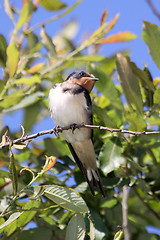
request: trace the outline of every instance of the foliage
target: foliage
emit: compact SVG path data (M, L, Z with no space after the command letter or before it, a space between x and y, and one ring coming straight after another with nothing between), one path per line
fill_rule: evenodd
M159 175L160 163L159 159L160 155L159 135L142 135L138 136L124 135L120 133L110 133L106 131L94 130L94 147L99 160L99 167L107 197L103 198L98 192L94 198L90 193L87 185L80 171L76 166L64 141L61 137L46 137L40 141L34 140L28 145L21 144L12 146L12 141L9 147L0 151L1 164L0 177L0 193L1 205L0 231L2 239L15 240L28 239L97 239L123 239L123 227L122 210L123 186L128 186L129 195L128 200L128 222L131 239L159 239L156 235L152 236L145 231L148 224L159 228L160 214L159 196L160 186L160 179ZM99 50L102 44L133 40L136 36L129 32L122 32L110 35L111 31L118 19L119 15L115 16L111 21L107 22L107 11L105 10L101 18L101 25L93 34L76 46L73 37L77 25L76 21L71 21L61 29L60 33L51 36L44 30L47 23L58 20L78 5L80 1L69 7L59 0L35 1L28 0L23 1L22 8L19 12L6 0L4 2L6 12L13 22L14 26L9 44L1 33L0 36L0 64L3 70L3 75L0 81L0 107L1 115L21 109L25 115L22 124L26 132L31 132L34 125L41 119L46 118L49 114L47 97L50 89L55 83L60 82L74 69L86 69L100 79L96 84L96 89L92 94L94 117L94 124L99 125L136 131L160 130L159 112L160 108L160 92L158 79L153 79L148 68L141 69L123 52L110 57L99 56ZM142 36L156 65L160 68L159 52L160 28L148 22L144 22ZM64 10L61 14L33 27L29 27L31 20L38 9L39 4L48 11ZM13 133L5 126L1 131L2 143L9 139L21 137L21 130ZM115 69L118 75L118 83L114 78ZM35 228L31 229L29 223L37 224ZM37 33L37 26L42 29ZM88 54L91 47L92 55ZM55 157L57 157L57 161L55 165Z

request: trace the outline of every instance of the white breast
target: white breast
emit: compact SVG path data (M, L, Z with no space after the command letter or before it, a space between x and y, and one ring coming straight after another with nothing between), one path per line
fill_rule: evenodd
M85 123L89 123L89 121L87 111L87 106L85 97L83 92L79 94L72 94L69 92L62 92L61 84L58 84L56 88L50 90L49 97L49 105L52 117L56 126L62 126L60 127L68 126L75 123L78 124L85 122ZM63 131L61 135L69 142L80 141L90 138L90 130L88 129L82 128L80 129L75 129L74 133L70 130Z

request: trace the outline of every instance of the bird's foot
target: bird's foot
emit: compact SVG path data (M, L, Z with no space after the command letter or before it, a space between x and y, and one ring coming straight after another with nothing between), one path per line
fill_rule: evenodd
M70 127L72 131L73 135L74 133L74 132L77 127L76 128L77 125L78 124L74 123L70 125Z
M62 132L62 128L60 126L56 126L54 129L57 134L60 132Z

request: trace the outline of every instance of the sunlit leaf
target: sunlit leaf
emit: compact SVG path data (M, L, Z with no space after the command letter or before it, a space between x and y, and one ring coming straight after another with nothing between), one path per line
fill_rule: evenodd
M48 10L50 11L54 11L59 10L66 7L67 5L58 0L41 0L40 3L42 6L43 7Z
M158 105L159 107L160 105L160 88L157 88L154 94L154 96L153 100L154 104Z
M129 112L131 113L126 113L126 121L130 124L129 129L133 131L144 131L146 129L147 125L146 121L143 119L141 115L136 113L137 112Z
M117 33L109 36L105 38L100 39L98 42L99 43L111 43L124 42L134 40L136 37L136 35L130 32L119 32L121 33Z
M19 52L14 42L11 42L9 46L7 48L7 58L8 62L9 74L10 78L14 76L13 75L15 74L18 64L19 60Z
M24 84L32 86L33 85L36 83L39 83L40 85L41 80L39 76L38 75L34 75L34 76L28 78L26 77L21 78L14 81L15 84Z
M44 46L48 51L52 58L53 56L53 58L56 57L56 52L55 45L54 45L52 40L50 36L46 33L44 28L43 26L40 32L40 35L42 43Z
M159 49L160 43L160 28L155 24L149 23L151 22L144 21L143 27L142 38L148 46L150 55L151 55L153 60L160 70L160 57L159 59L160 53L160 47Z
M129 106L130 106L131 110L133 110L133 105L136 110L138 110L142 115L143 109L143 105L141 93L138 81L131 68L126 58L127 57L125 57L119 53L117 55L117 68L119 76L119 78L118 78L123 90L123 92L125 96Z
M36 73L40 71L44 64L45 63L41 63L37 64L32 67L28 70L28 73L32 74Z
M68 240L83 240L85 236L85 230L86 232L85 225L85 224L83 216L80 214L75 214L71 219L68 224L67 226L65 238L66 240L70 239Z
M45 172L49 170L55 165L56 161L56 157L52 156L48 157L46 157L46 161L42 171Z
M7 42L5 38L1 33L0 36L0 65L3 67L7 66L6 65L7 56L6 53L7 46Z
M5 11L8 15L14 24L15 24L15 21L13 13L11 6L11 3L10 5L9 0L4 0L4 3Z
M111 208L115 206L117 203L117 199L113 198L115 199L112 199L105 201L101 207Z
M5 96L1 102L0 100L0 106L4 108L8 108L12 106L13 105L14 105L21 100L24 94L21 92L15 92L11 93L9 96Z
M16 28L18 31L26 21L29 15L32 13L33 9L33 5L32 1L28 0L30 1L27 1L24 5L20 14L19 18Z
M125 164L126 160L125 159L122 155L122 151L123 151L121 143L118 137L114 137L111 139L107 139L102 148L99 154L99 157L101 168L104 174L106 175L110 172L114 170L117 170L120 166Z
M0 229L4 228L5 227L10 224L20 216L23 212L15 212L17 213L13 213L4 223L0 225Z
M21 97L25 95L22 92L21 94L23 95L20 95L20 91L19 94L20 96L19 103L17 103L17 95L16 97L15 95L16 99L13 100L16 101L17 104L14 104L13 102L9 104L7 104L8 103L6 100L5 104L6 104L5 106L7 105L7 107L14 105L14 106L4 110L4 112L6 112L15 111L15 110L23 108L29 106L38 101L42 98L44 97L44 93L42 92L37 91L37 92L34 93L30 95L25 97L20 101ZM4 106L3 102L1 103L0 101L0 106Z
M0 220L0 227L1 227L1 226L5 221L5 219L1 217ZM0 229L0 235L3 231L3 228L1 228Z
M96 55L86 55L82 56L76 56L74 57L74 61L79 61L82 62L80 61L87 62L100 62L106 59L105 57Z
M78 193L71 189L58 186L54 185L50 185L52 186L45 186L44 191L44 195L57 204L66 209L72 211L76 213L84 213L88 212L88 208L85 202Z
M120 230L117 232L116 233L113 240L122 240L122 238L124 234L122 230Z
M118 19L120 15L118 14L116 14L116 15L109 23L106 29L105 28L105 33L108 33L115 25L118 20Z

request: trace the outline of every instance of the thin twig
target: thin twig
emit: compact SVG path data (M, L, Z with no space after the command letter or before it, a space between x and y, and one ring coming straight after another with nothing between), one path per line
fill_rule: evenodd
M160 12L157 11L157 9L153 4L151 0L146 0L146 1L150 7L152 11L157 17L159 20L160 18Z
M72 5L72 6L68 8L62 13L56 16L54 16L46 20L44 20L44 21L37 24L27 30L27 32L28 32L32 31L40 27L42 27L42 26L57 20L66 15L78 5L81 1L82 0L78 0L77 2Z
M125 184L123 187L123 191L122 206L122 212L123 224L124 236L125 240L130 240L130 235L128 227L128 205L127 200L128 202L128 197L129 193L128 188Z
M136 136L143 135L149 135L160 134L160 131L152 131L148 132L144 131L141 132L133 131L119 129L115 129L102 126L92 125L88 125L83 123L81 124L74 125L75 130L77 128L85 128L96 129L108 131L112 133L117 133L128 134ZM64 127L56 127L52 129L48 130L45 130L28 136L26 135L12 141L12 144L22 143L26 141L34 139L40 136L42 136L48 134L52 134L54 133L55 135L60 132L71 129L73 129L73 126L68 126ZM5 148L5 147L9 146L10 142L8 140L7 142L3 144L3 142L1 143L0 148L1 149Z

